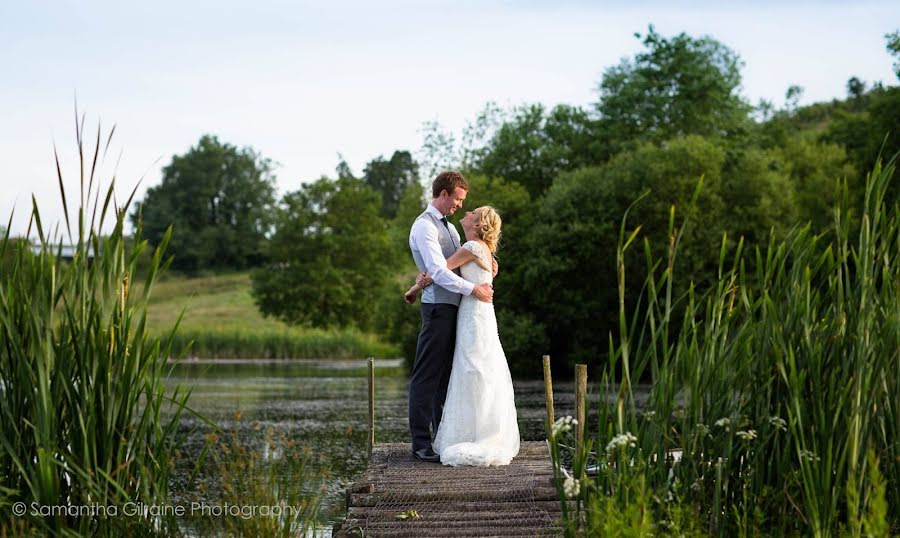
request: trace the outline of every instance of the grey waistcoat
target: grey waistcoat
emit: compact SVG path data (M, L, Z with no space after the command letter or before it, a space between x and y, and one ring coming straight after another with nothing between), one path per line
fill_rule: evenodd
M454 226L450 224L448 230L438 218L426 211L421 214L416 220L425 220L437 229L440 248L445 259L453 255L460 245L460 238ZM422 303L441 303L459 305L462 296L457 293L453 293L433 282L423 290ZM414 260L420 272L426 271L425 265L417 245L415 245L410 235L410 246ZM454 272L460 275L458 267Z

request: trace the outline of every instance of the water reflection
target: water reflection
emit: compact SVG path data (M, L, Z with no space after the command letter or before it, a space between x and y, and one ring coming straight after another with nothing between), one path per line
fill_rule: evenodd
M183 363L175 366L167 384L172 387L179 383L192 389L189 404L194 411L212 420L228 433L235 428L243 438L250 440L258 438L260 450L267 450L261 437L268 428L312 449L331 470L325 501L326 514L330 521L342 516L345 488L366 469L366 440L368 411L365 361L315 362L243 362ZM379 361L376 372L376 442L405 442L409 441L407 412L407 378L399 362ZM542 381L515 381L515 389L519 426L523 440L539 440L544 438L546 411ZM203 449L205 435L212 431L211 427L192 415L185 414L180 423L181 432L188 435L184 450L190 455L199 455ZM555 385L557 416L573 414L574 403L572 383ZM178 469L176 487L181 486L189 473L188 469ZM201 473L197 482L208 482ZM240 411L240 418L235 420L235 411Z

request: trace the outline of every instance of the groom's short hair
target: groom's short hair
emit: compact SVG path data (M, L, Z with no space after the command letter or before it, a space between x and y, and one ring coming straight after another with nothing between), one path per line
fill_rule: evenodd
M468 183L464 176L461 173L453 171L444 171L437 176L433 182L432 189L434 198L438 198L443 190L445 190L452 195L455 189L458 187L468 191L469 187Z

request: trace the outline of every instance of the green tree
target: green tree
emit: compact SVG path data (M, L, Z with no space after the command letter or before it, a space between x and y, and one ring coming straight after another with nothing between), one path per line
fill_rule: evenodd
M861 191L856 171L848 159L844 148L836 144L818 141L808 136L797 135L788 139L783 147L772 150L778 164L789 179L794 196L797 218L802 223L810 222L814 230L821 232L830 230L834 223L833 209L835 205L834 193L837 179L846 179L853 192Z
M349 165L342 155L339 152L338 156L339 162L335 169L336 174L338 179L351 178L355 177Z
M352 325L366 330L371 326L378 299L382 298L392 262L386 222L379 216L380 197L360 180L352 178L334 180L323 178L285 196L279 209L276 230L270 241L270 263L253 273L253 296L262 313L292 324L319 327L341 327Z
M900 151L900 133L897 128L900 123L900 87L895 86L887 88L876 86L863 96L861 109L838 109L822 134L821 139L826 142L836 143L846 148L847 154L855 169L855 175L858 179L856 185L856 199L862 199L862 179L867 171L872 169L879 155L888 160ZM886 197L888 203L899 198L900 189L895 181L889 188Z
M742 62L734 51L710 37L694 38L682 33L671 38L660 36L651 25L641 41L647 49L605 71L599 87L600 99L597 106L601 115L600 124L605 156L610 156L641 141L658 142L689 134L718 137L735 135L746 131L750 107L739 95Z
M363 182L381 195L381 204L380 213L383 218L391 219L396 215L403 192L410 186L419 182L418 165L408 151L395 151L389 161L380 156L369 162L363 170Z
M499 265L499 272L494 282L494 300L500 336L510 368L519 375L540 375L540 357L548 352L549 346L545 324L531 313L532 305L529 293L523 293L523 279L531 261L528 237L531 233L534 210L531 196L526 188L517 181L480 174L471 174L467 176L470 186L463 211L457 213L452 220L457 223L466 212L488 204L497 210L503 220L500 246L496 254Z
M410 229L416 218L423 212L426 202L426 194L424 186L417 182L407 187L401 196L396 216L389 223L389 232L392 266L392 272L384 289L384 295L379 299L376 320L375 331L390 341L400 346L403 356L410 360L414 359L417 336L420 322L419 310L403 302L402 295L414 282L417 270L412 260L408 241Z
M501 123L485 146L472 152L472 167L487 176L500 177L518 182L526 188L532 197L537 197L545 191L560 172L573 169L595 162L593 151L595 136L595 122L587 111L578 107L559 105L548 111L539 103L516 108L511 117Z
M159 245L170 223L175 226L169 247L174 254L173 268L188 272L223 268L238 269L260 265L263 260L263 246L271 229L275 192L275 181L270 160L262 157L250 148L239 149L206 134L186 154L173 156L171 163L163 168L162 182L148 190L143 200L131 215L132 225L143 215L143 232L152 245Z
M617 155L606 164L561 174L540 201L525 241L527 254L519 289L527 290L528 306L516 312L545 324L551 356L564 357L568 362L595 361L607 352L609 331L617 327L616 247L621 220L627 208L645 192L650 191L629 213L628 230L641 226L638 245L645 239L655 259L666 259L670 238L667 234L670 210L674 205L677 223L684 217L699 179L703 176L703 186L673 269L685 287L691 282L702 289L716 276L716 261L724 231L730 237L767 238L771 226L778 231L792 224L790 184L783 173L773 172L769 166L772 158L758 149L733 154L720 139L687 136L658 145L648 143ZM646 271L644 249L637 245L626 258L626 299L633 302L640 293ZM684 291L676 288L675 296Z
M864 95L866 90L866 86L865 82L854 76L849 79L846 86L847 90L848 97L852 99L860 99Z
M785 109L790 112L795 111L799 106L799 102L804 92L804 88L798 85L790 85L786 91L785 96Z
M896 30L893 32L885 35L886 42L886 48L890 55L895 58L894 69L896 75L900 80L900 30Z

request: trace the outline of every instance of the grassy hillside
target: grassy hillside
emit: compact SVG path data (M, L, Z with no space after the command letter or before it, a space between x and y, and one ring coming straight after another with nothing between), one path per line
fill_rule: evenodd
M149 325L152 334L162 334L173 326L183 309L184 313L175 346L178 350L193 341L190 356L242 358L318 358L395 357L400 354L396 347L382 342L376 337L353 329L327 330L291 327L281 322L261 315L252 300L250 275L247 272L190 278L171 275L154 286L151 302Z

